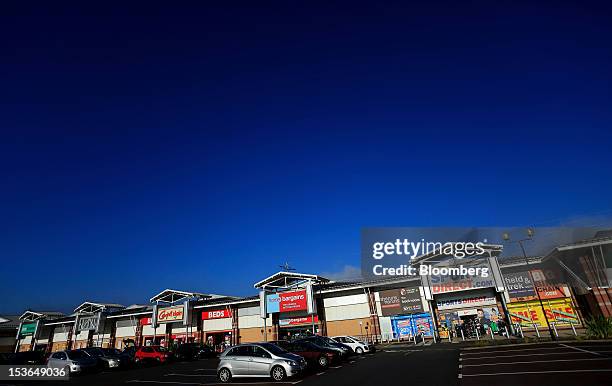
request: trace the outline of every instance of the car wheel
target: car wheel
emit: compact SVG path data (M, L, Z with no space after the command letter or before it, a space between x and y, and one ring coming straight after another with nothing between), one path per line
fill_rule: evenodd
M324 355L323 355L319 357L318 362L319 366L323 368L325 368L329 365L329 361L327 357Z
M271 375L274 381L281 381L285 379L286 375L286 373L283 367L279 366L274 366L271 371Z
M359 355L363 354L363 349L361 347L357 347L355 350L355 353Z
M222 368L218 373L218 378L220 382L227 383L231 382L232 375L231 374L230 370L226 368Z

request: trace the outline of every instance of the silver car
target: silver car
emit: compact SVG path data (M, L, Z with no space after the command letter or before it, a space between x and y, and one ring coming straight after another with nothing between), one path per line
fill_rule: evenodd
M288 377L294 376L302 372L306 366L306 362L303 357L289 352L271 343L258 343L254 344L243 344L232 347L224 351L220 356L220 362L217 369L218 379L222 382L230 382L233 377L270 377L276 381L281 381Z
M59 351L52 354L49 358L47 364L48 367L63 368L67 368L70 374L81 373L88 370L94 370L97 366L97 359L89 356L81 350L69 350L65 351Z

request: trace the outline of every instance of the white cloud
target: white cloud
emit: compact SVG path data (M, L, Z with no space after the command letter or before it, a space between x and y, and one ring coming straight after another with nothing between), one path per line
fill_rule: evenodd
M331 280L340 281L353 281L362 279L361 270L360 268L350 265L345 265L340 271L336 272L324 272L320 275Z

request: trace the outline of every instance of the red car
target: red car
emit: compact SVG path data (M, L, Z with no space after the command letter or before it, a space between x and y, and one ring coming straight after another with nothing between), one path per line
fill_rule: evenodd
M165 347L159 346L145 346L138 348L134 356L135 363L149 362L153 362L164 363L171 359L171 355Z
M308 362L311 368L315 368L318 367L325 370L330 364L339 360L337 353L330 349L318 346L312 342L300 340L300 341L289 342L285 341L275 341L273 343L290 352L301 356Z

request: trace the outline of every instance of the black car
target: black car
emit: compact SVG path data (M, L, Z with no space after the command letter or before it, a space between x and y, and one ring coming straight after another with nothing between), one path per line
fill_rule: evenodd
M180 345L175 349L174 353L176 360L194 360L202 358L209 358L214 357L218 354L212 350L209 346L202 345L198 343L186 343Z
M41 365L46 363L45 359L46 355L43 351L26 351L22 352L16 352L14 360L14 364L23 365Z

